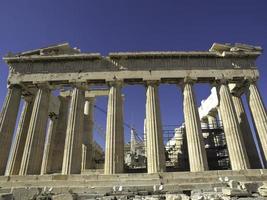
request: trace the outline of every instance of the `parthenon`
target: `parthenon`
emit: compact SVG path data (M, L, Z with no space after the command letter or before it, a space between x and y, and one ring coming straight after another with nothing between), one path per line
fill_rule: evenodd
M251 179L258 181L267 181L267 113L257 83L259 72L255 63L257 58L263 52L261 47L242 44L224 44L214 43L208 51L133 52L116 52L103 56L98 53L82 53L79 49L70 47L68 43L56 45L15 54L10 53L3 58L9 68L9 74L7 84L7 92L0 119L0 187L20 187L25 185L29 178L31 186L54 186L56 180L62 185L75 186L73 177L83 180L93 180L97 174L99 181L110 176L115 185L123 177L134 184L135 177L131 176L125 171L124 154L123 98L122 89L125 85L142 85L146 88L145 125L146 132L145 139L146 172L135 176L141 179L151 178L157 174L169 181L171 176L181 178L185 172L169 172L166 168L166 158L159 101L158 88L160 84L172 84L182 90L184 123L189 165L188 178L202 175L203 180L210 177L212 185L219 176L238 176L243 181ZM219 117L221 121L226 141L231 170L210 170L202 132L202 123L212 124ZM95 169L94 157L93 120L93 114L95 98L106 94L108 98L103 172L94 174L93 170L87 175L82 172L85 170ZM216 104L207 114L200 113L201 109L197 107L194 87L195 83L206 83L215 88ZM250 113L245 113L242 96L246 97ZM252 120L255 130L251 130L247 115L251 115ZM93 89L95 86L107 86L108 90ZM86 186L95 187L95 183L87 182ZM187 190L191 186L184 186ZM23 107L19 108L22 101ZM60 182L65 179L66 183Z

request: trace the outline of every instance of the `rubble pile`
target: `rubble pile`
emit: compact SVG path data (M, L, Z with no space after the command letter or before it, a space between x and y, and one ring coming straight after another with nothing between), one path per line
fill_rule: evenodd
M163 184L153 186L150 191L143 190L135 191L131 191L120 186L114 186L110 190L110 192L101 194L99 193L75 192L70 189L64 192L53 192L54 188L29 188L23 193L17 189L11 190L10 192L0 193L0 200L14 200L19 199L42 200L129 200L197 200L242 200L267 200L267 182L242 182L231 180L227 177L222 177L224 178L219 178L219 182L221 182L221 187L208 188L205 190L199 190L197 189L189 191L181 191L179 188L175 191L166 191Z

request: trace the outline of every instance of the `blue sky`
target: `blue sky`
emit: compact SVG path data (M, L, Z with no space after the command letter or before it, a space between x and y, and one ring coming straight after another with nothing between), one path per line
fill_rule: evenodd
M73 46L77 46L84 52L99 52L104 55L112 51L186 50L208 50L213 42L230 43L238 42L259 45L267 50L267 0L226 0L222 1L210 0L196 1L190 0L167 0L163 1L151 0L97 0L93 1L87 0L48 0L44 1L34 0L1 0L0 5L0 58L9 52L18 52L67 41ZM164 85L160 87L160 96L163 124L180 124L183 120L181 90L175 86ZM145 91L143 87L126 87L124 90L126 98L125 103L125 121L134 125L139 133L143 131L143 123L145 104ZM265 51L257 62L261 76L258 84L266 105L267 102L267 92L266 88L267 78L267 57ZM2 105L6 92L7 67L1 59L0 64L0 105ZM209 94L209 85L197 86L197 94L198 102ZM104 114L96 111L94 119L104 127L105 121ZM106 108L106 98L97 99L97 105Z

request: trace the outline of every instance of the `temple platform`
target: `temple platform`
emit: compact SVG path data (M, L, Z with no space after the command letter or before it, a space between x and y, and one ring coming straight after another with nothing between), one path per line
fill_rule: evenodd
M113 186L117 187L122 186L122 190L130 192L147 191L153 191L153 185L163 185L163 190L167 192L178 191L188 191L196 189L201 190L211 190L215 187L219 187L224 186L224 183L220 181L220 177L224 179L226 176L229 180L233 180L241 182L248 182L261 183L267 181L267 169L252 169L248 170L232 171L230 170L197 172L170 172L150 174L141 173L131 174L124 174L108 175L96 174L68 175L55 174L51 175L46 175L8 176L0 176L0 193L3 191L9 192L9 190L18 188L28 190L26 189L41 188L52 188L55 193L67 192L71 189L73 192L96 193L103 194L113 192Z

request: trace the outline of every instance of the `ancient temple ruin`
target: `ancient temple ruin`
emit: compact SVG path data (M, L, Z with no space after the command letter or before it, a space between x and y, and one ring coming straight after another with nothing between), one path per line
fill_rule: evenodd
M223 176L234 177L239 181L250 181L263 182L267 177L266 164L267 156L267 114L257 84L259 74L255 61L262 51L260 47L241 44L222 44L214 43L208 51L137 52L116 52L103 56L98 53L85 53L65 43L16 54L11 53L3 58L9 68L9 74L7 83L8 89L0 119L0 188L23 187L28 184L32 187L42 187L49 186L59 188L69 187L74 189L78 185L89 190L102 191L115 185L123 184L127 187L136 189L140 186L147 189L156 184L165 185L165 190L172 188L176 185L185 190L191 190L196 183L200 189L212 185L219 185L218 179ZM183 91L183 104L184 124L182 128L185 133L184 137L188 153L188 161L189 167L187 172L167 172L165 151L166 147L164 143L159 105L158 88L159 84L174 84ZM123 101L121 90L127 84L134 85L140 84L146 88L145 151L146 173L127 174L125 170L124 152ZM203 134L209 127L215 129L217 119L220 118L227 148L230 170L214 170L209 169L208 153L206 149ZM104 151L94 142L92 134L93 128L93 113L95 97L108 95L106 138L106 143ZM208 83L215 88L216 100L201 102L205 109L197 107L194 92L194 83ZM102 168L97 163L96 158L103 159L104 164L103 171L87 174L82 173L88 169ZM258 144L256 147L247 117L249 113L252 117ZM250 113L245 112L241 96L246 96ZM94 86L107 86L108 90L92 89ZM18 114L21 100L24 103L20 117ZM16 129L16 120L19 116L19 120ZM177 159L177 154L171 159ZM202 127L206 122L206 128Z

